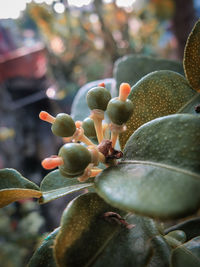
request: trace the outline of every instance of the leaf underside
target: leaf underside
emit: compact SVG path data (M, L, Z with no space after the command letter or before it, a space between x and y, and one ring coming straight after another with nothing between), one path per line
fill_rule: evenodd
M64 196L93 186L93 180L91 177L87 182L83 183L81 183L76 179L78 178L72 178L64 177L60 174L59 170L55 170L51 172L46 176L45 176L42 182L40 187L42 192L42 196L39 200L40 203L43 204Z
M7 168L8 169L4 169L0 170L0 207L6 206L7 205L15 201L28 198L37 198L41 197L42 193L39 191L39 187L37 185L25 178L18 172L16 170Z

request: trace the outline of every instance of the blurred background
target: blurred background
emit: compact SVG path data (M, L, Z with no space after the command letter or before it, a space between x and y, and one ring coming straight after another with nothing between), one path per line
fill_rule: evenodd
M15 168L26 177L39 185L46 172L41 167L40 161L49 155L56 154L62 142L52 134L49 125L39 120L38 115L41 110L45 110L54 115L61 111L69 113L73 99L81 86L88 82L106 78L113 78L113 64L119 58L128 54L142 54L182 61L186 40L195 22L200 16L200 0L63 0L0 0L0 168ZM45 235L59 225L60 217L70 197L39 206L33 199L12 204L0 210L0 265L6 267L25 266L36 247Z

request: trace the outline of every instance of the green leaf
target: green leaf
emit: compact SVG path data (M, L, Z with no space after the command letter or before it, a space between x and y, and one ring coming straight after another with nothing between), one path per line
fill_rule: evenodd
M126 82L130 84L132 86L136 84L141 78L150 73L155 71L162 70L169 70L177 72L183 75L184 75L184 71L183 68L182 63L170 60L162 59L158 59L153 57L142 55L129 55L121 58L116 61L114 68L114 77L116 81L116 87L119 88L119 87L122 82Z
M166 235L164 237L166 241L170 246L170 247L175 248L179 246L186 241L186 235L184 231L179 230L175 230L170 232Z
M83 120L90 115L90 109L89 109L86 101L86 97L87 93L91 88L96 86L100 83L104 82L106 86L106 87L110 92L113 98L117 94L115 91L115 80L111 78L108 79L105 79L91 82L87 83L87 84L80 88L77 94L74 99L71 110L71 115L74 120Z
M53 253L53 249L54 241L58 233L59 229L60 228L57 228L45 238L41 245L37 249L30 260L28 267L56 267L55 259L54 258Z
M132 101L134 105L134 109L133 113L131 117L126 124L128 130L121 134L119 140L121 146L123 149L128 139L135 130L145 123L159 117L175 113L197 93L190 88L187 82L184 77L177 73L170 71L157 71L147 75L143 78L134 86L133 86L130 94L128 98Z
M165 234L167 234L172 231L179 230L181 230L185 232L187 238L186 241L187 241L197 236L200 236L200 217L196 218L195 218L188 220L187 220L176 225L170 227L166 229L165 230Z
M196 115L199 115L200 113L196 112L196 109L197 105L200 105L200 94L198 93L196 93L194 97L191 99L182 107L181 108L177 113L188 113Z
M120 212L106 203L94 193L90 193L80 196L71 202L64 211L61 222L61 228L56 238L54 252L58 266L62 267L63 266L93 266L97 267L104 266L116 267L127 266L133 266L137 267L144 266L153 256L161 260L163 254L153 253L153 248L149 240L157 236L160 236L155 223L153 220L133 215L129 215L125 216L126 220L129 224L133 224L136 226L129 229L123 226L121 226L115 217L104 217L106 212L116 212L121 215L124 215L124 212ZM169 248L165 242L166 254L169 252ZM166 266L162 264L158 266Z
M155 222L151 219L131 214L127 215L127 221L136 226L130 231L124 230L117 233L113 238L97 260L93 266L96 267L106 266L115 267L127 266L142 267L140 266L162 267L169 266L170 254L171 250L163 238L159 233Z
M107 202L117 208L133 212L152 217L157 217L162 219L183 217L194 212L200 207L200 167L199 163L200 147L200 121L198 116L187 114L176 114L156 119L140 127L131 137L127 143L124 152L123 160L117 166L108 168L95 178L95 187L98 194Z
M189 83L194 90L199 91L200 91L200 67L199 69L200 63L200 52L199 54L200 48L200 20L198 20L189 36L185 47L183 65L184 63L184 67L186 78L187 78Z
M200 237L197 237L193 239L182 245L178 247L172 251L171 262L171 266L174 267L199 267L200 265Z
M163 237L164 236L159 235L155 235L150 241L150 245L151 244L153 248L152 259L151 257L149 264L146 266L151 267L159 267L163 266L164 267L168 267L169 265L170 260L171 250L169 246Z
M35 184L22 176L20 173L13 169L9 169L8 168L4 169L0 169L0 207L2 207L7 205L15 201L28 198L37 198L41 197L42 193L39 191L39 187Z
M51 172L42 180L41 186L42 196L39 200L40 203L43 204L64 196L71 193L93 186L93 180L92 178L88 180L88 182L83 183L79 182L76 178L70 178L64 177L60 174L59 170L55 170Z

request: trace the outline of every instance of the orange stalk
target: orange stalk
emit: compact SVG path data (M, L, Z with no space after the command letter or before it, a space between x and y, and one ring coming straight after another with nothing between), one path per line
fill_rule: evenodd
M54 157L46 158L44 159L41 164L42 164L43 168L46 169L53 169L59 166L64 164L64 162L62 158L57 156L52 156Z
M39 118L44 121L46 121L52 124L55 122L56 118L51 115L47 112L45 111L41 111L39 115Z
M126 101L127 98L131 90L131 88L129 84L127 83L121 83L119 90L119 99L122 101Z

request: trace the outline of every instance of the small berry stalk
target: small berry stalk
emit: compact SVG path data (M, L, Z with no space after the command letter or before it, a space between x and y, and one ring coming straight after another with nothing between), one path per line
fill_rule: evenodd
M103 163L107 167L114 164L118 164L116 160L122 157L122 152L114 149L120 132L127 130L125 124L132 114L133 110L133 103L127 98L131 90L130 85L126 83L122 83L119 90L119 96L115 98L111 99L111 95L103 83L95 87L90 89L87 94L87 103L91 111L91 115L83 121L74 121L69 114L61 113L54 117L45 111L41 111L39 115L40 119L52 124L51 129L54 135L61 137L65 144L60 149L57 155L52 156L43 160L41 165L46 169L51 169L58 168L62 176L70 178L77 178L81 183L90 177L94 177L100 173L102 169L98 168L99 162ZM104 119L104 113L106 111L111 121L110 125L101 123ZM98 143L97 145L90 140L90 138L97 139ZM108 134L108 127L110 130L110 134Z

